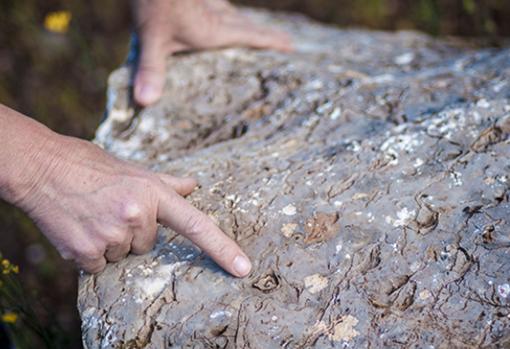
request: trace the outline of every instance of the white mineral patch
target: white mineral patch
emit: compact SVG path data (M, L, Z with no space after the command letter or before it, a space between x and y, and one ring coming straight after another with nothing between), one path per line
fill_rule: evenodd
M483 108L485 109L490 107L490 103L485 99L483 98L481 99L476 103L477 107Z
M426 300L432 296L432 295L430 291L425 289L426 290L421 291L419 294L419 298L422 300Z
M231 317L232 315L233 314L229 311L225 310L218 310L211 313L209 317L212 319L228 317Z
M310 293L314 294L319 292L328 286L328 279L325 277L319 274L314 274L304 278L304 281L305 287Z
M473 114L473 118L475 122L476 123L480 123L482 121L482 117L480 113L477 111L473 111L472 116ZM475 130L471 131L474 132L474 131Z
M99 317L96 315L97 311L97 309L93 307L89 307L83 311L81 315L83 324L82 326L87 329L92 329L97 328L100 321Z
M421 158L417 158L414 164L413 163L413 167L417 168L422 166L424 163L424 162Z
M142 265L137 268L142 269L142 275L147 277L141 277L136 280L137 287L140 291L141 295L146 298L150 299L156 296L163 291L166 286L171 282L173 276L172 275L178 267L179 267L187 263L185 262L175 262L177 263L165 264L161 265L147 276L144 272L147 268Z
M462 173L454 171L455 172L450 173L450 178L452 179L453 183L454 186L458 187L463 185L463 182L461 178L462 177Z
M369 198L369 194L365 193L363 193L359 192L361 193L356 193L352 196L352 200L360 200Z
M330 115L330 118L333 120L339 119L337 118L340 117L341 113L341 109L338 107L336 107L332 112Z
M231 194L224 197L228 200L231 201L236 204L240 202L241 198L238 196L234 194Z
M169 264L163 264L158 267L156 271L158 275L163 277L165 278L169 278L175 273L178 268L182 266L187 264L187 262L182 261L184 262L177 262Z
M162 278L158 277L154 278L146 279L143 283L143 290L146 296L151 297L153 297L161 292L164 288L169 280L166 280Z
M411 153L418 147L423 143L422 140L418 139L419 134L416 133L412 134L406 134L394 136L389 137L382 145L381 148L382 151L387 151L391 150L398 151L404 151L408 153Z
M298 225L294 223L287 223L282 226L281 231L284 236L288 238L290 238L295 231Z
M492 185L496 182L496 178L492 177L487 177L484 179L484 183L488 185Z
M117 122L125 122L129 120L132 116L134 113L132 109L127 110L111 109L108 114L108 118Z
M286 206L280 211L284 214L288 216L292 216L296 214L297 210L296 211L296 207L291 204L290 204Z
M380 84L389 82L394 81L395 77L393 75L389 74L384 74L376 76L367 79L367 83L371 83Z
M397 165L399 161L398 159L401 152L404 152L410 154L412 152L424 142L418 138L418 133L413 134L408 134L393 136L389 137L381 146L380 149L384 152L387 159L392 159L387 163L393 166Z
M503 298L507 298L510 294L510 286L508 283L504 283L506 284L498 285L497 290L499 295Z
M117 326L115 324L111 325L106 324L107 328L106 332L101 340L101 348L103 349L107 349L114 348L118 347L117 343L118 339L116 330Z
M406 65L412 62L415 56L413 52L409 52L400 55L396 57L395 58L394 60L395 64L402 65Z
M393 132L397 133L399 134L405 132L408 127L409 126L405 123L398 125L394 127L393 128ZM383 105L385 103L384 101Z
M347 149L354 152L359 152L361 150L361 146L360 142L356 141L357 140L352 140L348 146Z
M464 126L466 122L465 113L463 109L457 108L440 112L438 116L435 118L429 120L424 124L427 124L427 133L436 136L443 135L445 138L450 139L455 131Z
M313 80L308 83L307 83L306 87L310 89L321 89L325 86L324 85L323 81L319 80Z
M335 207L341 207L343 204L343 202L341 201L335 201L334 204Z
M144 115L144 117L140 118L140 122L138 124L137 129L142 132L144 133L148 133L153 132L156 128L156 122L155 118L154 118L149 115Z
M386 216L385 220L387 224L391 224L396 227L408 225L407 224L414 218L416 214L416 210L409 211L408 208L404 207L399 211L397 213L397 219L394 219L390 216Z
M359 335L359 332L354 328L359 322L359 320L351 315L347 315L340 318L338 323L333 327L333 331L328 336L330 340L337 341L349 341Z
M332 107L332 102L330 101L328 102L323 104L317 108L317 112L321 114L328 110Z
M410 265L410 269L413 273L417 271L418 271L421 266L421 262L420 261L416 261L414 262Z
M147 276L151 275L153 273L153 269L152 269L148 267L143 269L142 270L142 275Z

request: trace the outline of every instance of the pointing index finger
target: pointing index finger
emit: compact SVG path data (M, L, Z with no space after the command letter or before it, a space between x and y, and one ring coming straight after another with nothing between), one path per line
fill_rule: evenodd
M161 194L158 209L158 221L164 225L169 227L178 233L188 238L193 242L223 268L230 273L238 277L244 277L251 271L251 264L248 258L237 244L223 233L213 222L209 217L194 207L187 201L176 193L167 191Z

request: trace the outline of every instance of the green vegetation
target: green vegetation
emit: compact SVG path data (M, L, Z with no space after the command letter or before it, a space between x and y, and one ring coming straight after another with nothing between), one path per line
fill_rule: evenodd
M64 332L52 316L47 306L38 302L36 292L27 293L18 278L19 270L19 266L13 264L7 259L0 254L0 320L16 348L44 347L49 349L68 348L69 342ZM40 320L40 316L43 312L49 320L44 325ZM38 309L38 314L36 315L35 309Z

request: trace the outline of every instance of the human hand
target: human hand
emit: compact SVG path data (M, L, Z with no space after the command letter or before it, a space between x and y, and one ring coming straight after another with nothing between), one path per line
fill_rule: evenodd
M249 260L236 243L229 238L205 215L191 205L181 196L191 193L197 185L195 180L188 178L179 178L151 172L113 157L92 143L73 138L57 135L57 140L45 142L46 146L33 158L46 165L38 170L33 182L17 202L18 206L25 210L65 259L72 259L84 270L93 273L103 270L107 261L115 262L125 257L131 251L139 255L150 251L156 241L157 221L190 239L227 271L238 277L247 276L251 267Z
M134 82L134 96L137 103L144 106L154 103L160 98L165 84L166 57L177 52L198 49L207 49L231 46L241 46L272 49L283 51L291 50L290 38L282 32L256 25L225 0L131 0L136 28L140 42L140 58Z

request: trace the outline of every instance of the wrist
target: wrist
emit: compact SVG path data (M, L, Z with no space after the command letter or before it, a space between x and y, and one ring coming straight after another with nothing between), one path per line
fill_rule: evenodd
M30 212L37 204L41 198L49 193L50 185L55 174L60 172L58 170L61 154L64 148L60 139L63 137L57 134L52 134L45 137L32 144L26 151L22 159L13 171L15 175L11 185L12 191L11 203L17 206L26 212Z
M45 183L56 165L59 155L63 150L62 141L63 137L31 119L18 115L8 115L5 120L1 118L8 125L2 134L4 138L2 142L6 145L3 151L0 151L0 158L2 165L2 170L0 174L0 198L25 210L27 203Z

